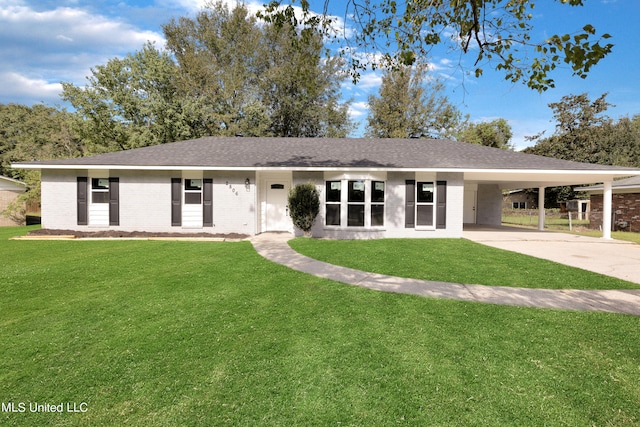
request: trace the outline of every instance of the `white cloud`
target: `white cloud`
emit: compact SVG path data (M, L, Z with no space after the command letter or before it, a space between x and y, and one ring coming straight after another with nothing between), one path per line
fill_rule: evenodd
M382 72L378 70L376 71L369 71L362 73L358 82L358 88L368 92L372 90L372 89L376 89L380 87L382 83Z
M369 111L369 104L366 102L356 102L351 104L350 105L349 114L352 119L359 120L368 115Z
M0 103L12 102L23 103L44 102L52 104L59 102L60 81L68 81L78 84L83 84L92 67L106 63L109 59L139 50L146 41L153 41L161 46L165 44L161 33L138 28L121 20L93 13L78 7L57 7L46 10L37 10L18 0L0 0L0 73L3 79L0 88Z
M0 80L3 84L3 96L27 97L34 100L34 102L43 102L49 99L57 98L62 89L61 84L57 83L50 83L43 79L31 78L25 76L14 72L4 72L0 74Z

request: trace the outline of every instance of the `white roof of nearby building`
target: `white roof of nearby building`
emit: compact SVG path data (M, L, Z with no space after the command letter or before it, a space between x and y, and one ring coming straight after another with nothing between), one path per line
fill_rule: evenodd
M0 190L19 191L23 192L27 190L27 185L22 182L8 177L0 176Z

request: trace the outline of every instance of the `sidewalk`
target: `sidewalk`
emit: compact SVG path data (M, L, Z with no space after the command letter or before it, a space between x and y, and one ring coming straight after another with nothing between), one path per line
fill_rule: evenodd
M288 233L263 233L251 239L253 246L260 255L272 261L304 273L348 284L386 292L404 293L436 298L442 298L485 303L518 306L571 310L612 312L640 316L640 290L557 290L499 287L428 281L395 277L361 271L333 265L312 259L295 252L287 243L293 236Z

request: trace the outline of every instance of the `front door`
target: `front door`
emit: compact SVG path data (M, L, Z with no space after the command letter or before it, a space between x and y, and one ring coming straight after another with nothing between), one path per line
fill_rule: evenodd
M463 224L476 224L476 214L477 196L477 192L476 188L464 188L463 213Z
M266 206L265 219L266 231L292 231L293 228L291 219L288 210L288 195L291 185L290 180L284 179L268 179L266 182Z

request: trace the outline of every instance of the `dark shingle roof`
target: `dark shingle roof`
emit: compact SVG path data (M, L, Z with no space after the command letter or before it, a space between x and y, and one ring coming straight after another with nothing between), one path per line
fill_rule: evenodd
M572 170L585 171L626 169L609 166L573 162L447 140L407 139L363 139L297 138L272 138L206 137L191 140L73 159L32 162L28 165L42 165L80 167L102 166L141 167L201 167L206 169L221 168L288 168L292 169L313 168L451 169L470 170L477 169ZM627 168L633 172L638 169Z

